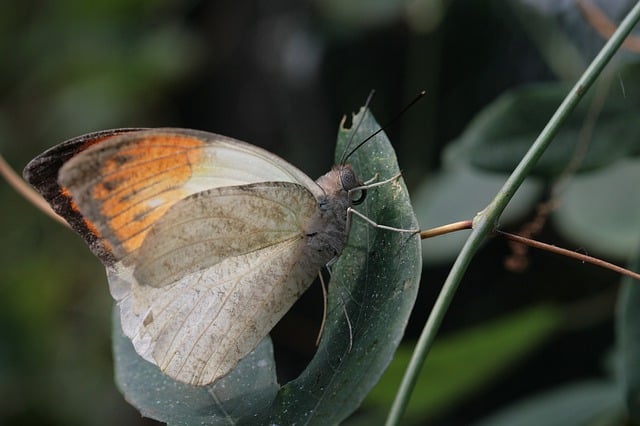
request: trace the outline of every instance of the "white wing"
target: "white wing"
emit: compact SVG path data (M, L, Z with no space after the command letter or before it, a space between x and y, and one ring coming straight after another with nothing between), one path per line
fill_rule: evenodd
M305 228L316 213L316 201L312 194L301 185L290 183L265 183L245 186L217 188L193 195L174 205L152 229L136 255L135 267L127 267L120 263L110 269L109 278L113 296L118 300L124 332L130 337L138 353L175 379L196 385L208 384L230 371L270 330L311 283L318 270L329 259L305 256Z

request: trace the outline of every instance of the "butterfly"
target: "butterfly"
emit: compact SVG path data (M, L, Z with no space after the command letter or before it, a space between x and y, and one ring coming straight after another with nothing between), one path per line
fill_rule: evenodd
M250 144L209 132L172 128L129 128L100 131L75 138L53 147L29 162L23 176L82 237L106 268L110 291L119 308L121 325L138 354L175 380L198 386L209 384L225 375L258 344L314 280L319 270L339 256L347 241L351 207L364 199L366 188L349 164L340 164L315 181L280 157Z

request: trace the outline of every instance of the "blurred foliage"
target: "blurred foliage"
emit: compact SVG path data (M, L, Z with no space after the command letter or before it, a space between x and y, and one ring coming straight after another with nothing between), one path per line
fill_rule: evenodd
M421 424L427 419L435 417L441 410L454 409L456 403L480 388L498 374L504 374L522 357L536 347L558 328L560 318L554 308L545 306L538 306L466 329L451 335L435 344L428 358L428 362L417 383L414 395L407 409L405 420L410 424ZM355 418L360 424L370 424L377 417L386 415L380 408L387 408L388 401L392 401L405 368L411 356L413 345L404 345L398 351L392 364L365 402L365 409L368 405L373 408L372 412L362 419ZM473 354L473 362L470 362L470 354Z
M548 0L424 0L280 2L138 1L3 1L0 6L0 151L16 169L45 148L87 131L126 126L181 126L208 130L246 140L276 152L314 177L329 169L339 119L362 103L371 88L377 89L373 111L382 123L423 88L429 95L388 131L416 202L417 215L429 224L467 218L489 192L486 176L497 186L563 93L603 44L603 37L577 2ZM76 236L41 215L5 184L0 186L0 424L147 424L114 388L109 339L110 298L101 266ZM464 392L442 401L432 424L469 424L534 393L552 401L576 401L557 392L544 396L544 389L576 390L585 379L612 380L602 361L614 345L613 318L615 275L544 254L529 253L530 268L522 274L504 269L502 260L509 250L504 242L491 241L472 266L444 324L443 335L464 335L465 328L540 304L549 305L565 319L563 326L516 358L508 369L497 369ZM639 103L637 76L638 53L622 51L558 143L568 140L587 150L584 158L603 158L587 152L595 146L607 161L584 164L563 144L547 159L554 166L534 182L506 223L514 230L534 217L535 203L549 198L558 206L538 238L571 248L579 247L620 263L630 259L640 240L640 204L636 108ZM319 298L312 292L273 333L281 380L292 379L313 351L318 319L307 312L318 312ZM420 295L407 334L409 341L416 339L457 245L436 240L425 242L425 253L438 253L439 258L427 258ZM618 22L633 2L629 0L592 0L612 22ZM466 359L445 368L453 371L473 367L475 352ZM489 332L484 343L501 352L501 343ZM626 415L616 408L606 420L613 424ZM472 140L475 150L460 149L462 142ZM431 197L439 202L436 210L429 202ZM454 178L462 170L468 179Z
M602 424L606 425L615 424L624 424L624 418L621 414L622 406L619 390L615 383L603 381L584 381L563 386L534 396L524 401L514 404L503 411L495 414L479 423L478 426L508 426L516 424L520 426L534 426L542 424L552 426Z
M617 343L616 348L619 358L617 376L617 385L620 399L626 404L628 416L632 424L640 424L640 364L637 360L640 356L640 287L629 278L624 278L618 299L616 321ZM630 267L632 270L640 270L640 249Z

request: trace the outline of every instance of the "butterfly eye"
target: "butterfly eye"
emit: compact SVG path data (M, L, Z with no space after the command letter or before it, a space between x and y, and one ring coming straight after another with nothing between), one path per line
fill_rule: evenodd
M343 189L348 191L361 185L357 178L353 170L350 166L346 166L340 169L340 181Z
M367 194L366 189L362 189L358 191L351 197L351 201L352 205L358 205L362 203L365 199Z
M356 205L360 204L365 200L366 196L366 189L360 189L352 192L353 189L361 186L362 184L357 178L354 171L350 166L346 165L339 170L340 181L343 190L348 191L352 205Z

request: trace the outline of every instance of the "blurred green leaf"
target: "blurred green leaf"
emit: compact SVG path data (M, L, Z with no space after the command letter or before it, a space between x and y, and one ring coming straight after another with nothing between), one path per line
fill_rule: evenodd
M624 277L619 297L616 322L617 334L617 342L621 357L621 370L619 376L623 390L629 416L633 424L640 424L640 286L638 282L628 277ZM635 260L630 268L635 271L640 271L640 250L636 250Z
M601 381L589 381L571 384L530 398L509 407L476 424L476 426L537 426L541 425L550 426L574 426L592 424L600 424L605 425L620 424L621 395L619 387L612 383Z
M560 196L560 204L553 213L552 218L559 231L578 245L586 247L591 251L611 258L628 259L640 240L640 193L636 186L640 179L640 159L627 159L601 170L574 176Z
M5 120L22 131L17 133L22 140L37 140L46 136L49 144L57 139L100 128L138 125L145 111L153 110L161 97L166 95L170 84L187 75L203 56L201 41L194 36L193 28L185 24L182 14L187 13L178 2L162 0L157 2L97 0L88 5L80 1L43 3L37 7L19 5L15 2L4 2L0 7L0 15L4 12L22 24L0 38L0 54L11 59L0 63L0 71L4 77L0 82L6 105L0 112L0 121ZM4 28L0 18L0 35ZM7 23L9 29L15 24Z
M597 9L614 25L621 20L624 16L635 4L635 0L597 0L588 2L576 2L572 4L560 1L545 1L517 0L507 3L518 19L518 23L524 28L549 67L557 77L565 81L574 81L586 67L588 63L598 52L604 44L607 37L601 35L585 15L585 11L589 5ZM617 56L614 68L625 62L637 61L637 56L621 54ZM636 29L632 34L638 35L640 31Z
M459 332L435 342L421 373L404 417L407 423L423 421L454 405L458 401L504 372L526 354L543 342L557 327L560 323L559 313L551 306L536 306ZM411 356L412 348L402 345L391 365L365 402L366 406L375 409L383 409L390 406L403 374Z
M458 140L448 148L447 158L456 157L484 170L508 173L514 169L568 92L570 86L560 83L545 83L512 90L501 96L481 111L472 121ZM635 96L626 97L626 92L636 94L640 89L640 64L624 66L615 77L621 85L611 84L606 93L596 96L607 96L589 138L584 156L577 171L584 171L604 167L621 158L640 154L640 126L635 125L640 111L640 104ZM535 166L533 174L538 176L553 177L562 172L576 155L578 144L582 140L586 117L593 102L601 102L591 94L587 94L575 111L555 137L554 141Z
M506 3L515 13L516 17L535 45L549 67L556 76L566 81L575 80L587 66L586 58L575 44L582 44L588 36L584 30L588 29L585 21L579 18L578 8L568 8L566 4L561 2L534 2L521 0ZM565 15L570 15L572 19L562 19ZM590 52L589 59L597 52ZM590 41L594 34L589 33ZM576 36L581 40L575 40Z

